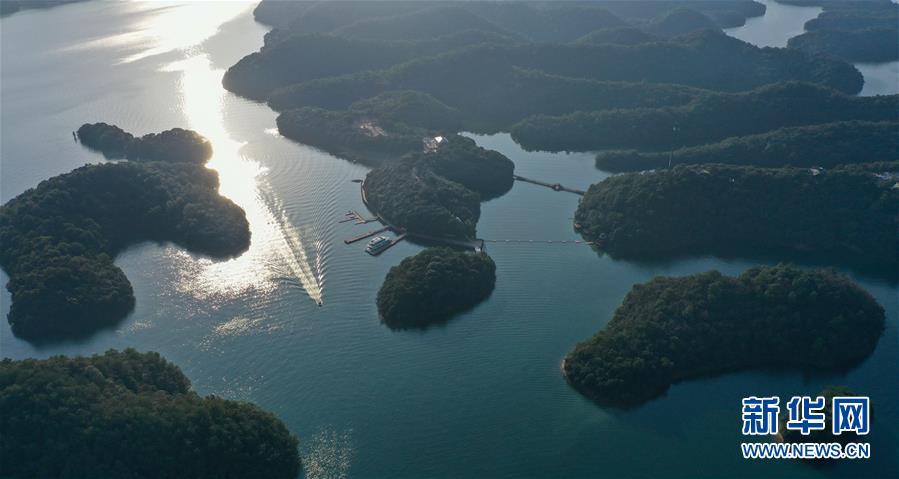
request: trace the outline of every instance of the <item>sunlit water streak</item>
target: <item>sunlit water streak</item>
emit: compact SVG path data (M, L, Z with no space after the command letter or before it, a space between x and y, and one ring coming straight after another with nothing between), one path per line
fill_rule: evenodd
M231 95L220 85L225 70L213 66L202 44L217 33L221 26L255 6L251 1L222 2L133 2L128 13L138 18L129 31L95 38L63 49L69 52L105 48L121 49L124 53L117 64L128 64L170 53L180 53L179 59L163 65L159 71L179 74L179 100L176 105L186 119L188 127L208 138L213 146L213 156L207 165L219 173L220 192L245 210L252 234L249 251L226 262L197 257L181 250L168 250L182 268L177 289L202 300L224 299L249 292L259 296L271 294L281 282L302 287L313 301L322 304L325 259L323 241L316 239L317 230L301 231L292 224L279 197L270 193L267 168L241 152L246 143L235 140L226 128L224 110L226 95Z
M119 64L131 63L154 56L198 45L216 34L220 26L250 8L253 4L245 0L229 1L182 2L157 0L152 2L133 2L133 14L140 20L132 26L130 31L94 39L83 43L67 47L65 51L75 51L100 47L108 47L112 46L131 49L135 52L120 59Z
M895 286L856 277L887 308L888 328L873 357L844 377L808 378L797 374L741 373L676 385L666 396L635 411L617 412L600 409L571 390L558 373L558 360L577 343L595 333L612 315L631 286L659 274L679 276L714 269L735 276L758 261L693 258L654 265L612 260L580 247L491 245L487 248L497 264L497 287L489 300L442 326L424 331L393 332L379 323L375 302L377 290L389 268L421 248L405 241L375 259L362 252L363 245L344 245L340 240L369 228L334 222L345 210L362 208L358 186L348 180L364 176L366 169L280 137L274 129L276 114L266 107L223 92L223 113L229 138L245 144L236 151L261 167L256 179L258 196L274 217L291 225L304 240L306 254L327 278L327 305L318 309L276 255L262 272L277 277L265 286L239 293L214 287L197 298L188 278L199 278L209 265L172 245L140 244L116 258L135 288L136 310L118 328L81 340L38 348L13 336L7 325L0 329L0 355L16 358L95 354L116 347L159 352L183 369L199 393L250 400L277 415L300 439L307 477L711 477L898 477L892 458L899 458L895 441L875 442L880 453L866 463L842 464L824 471L791 462L747 463L733 454L739 441L739 398L749 394L809 393L829 384L846 384L870 394L878 406L878 424L898 425L896 381L899 358L899 295ZM3 83L3 199L8 199L47 178L100 158L72 142L70 130L85 121L109 121L141 134L175 126L192 127L181 105L183 71L166 65L206 53L217 70L260 48L264 28L253 22L249 7L201 45L179 45L177 50L126 63L119 60L156 45L102 48L77 55L52 56L60 47L125 32L157 12L153 5L110 2L88 2L14 16L3 21ZM479 234L487 238L577 239L571 220L578 197L519 183L505 196L483 203ZM525 153L507 135L475 136L481 146L497 149L515 162L518 173L581 188L606 176L594 168L592 155ZM8 312L8 292L0 292L0 308ZM894 434L895 427L878 426L876 433ZM216 81L206 87L221 91Z
M207 54L196 52L186 59L165 66L163 70L180 72L181 108L189 122L189 126L210 140L215 150L208 166L219 173L221 194L231 199L245 210L253 236L249 250L239 257L226 261L199 260L201 268L186 269L180 286L196 295L235 294L250 290L264 293L272 291L280 280L296 281L315 302L322 302L323 259L321 242L310 239L291 224L278 198L269 196L268 202L263 197L267 188L267 170L256 161L241 153L244 143L234 140L226 130L222 104L226 93L220 86L224 70L213 68Z

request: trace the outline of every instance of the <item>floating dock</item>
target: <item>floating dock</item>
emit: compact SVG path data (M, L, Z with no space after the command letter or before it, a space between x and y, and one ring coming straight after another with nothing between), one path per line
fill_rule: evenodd
M390 227L386 226L379 229L367 232L357 236L344 240L344 244L351 244L362 240L383 232L390 230Z

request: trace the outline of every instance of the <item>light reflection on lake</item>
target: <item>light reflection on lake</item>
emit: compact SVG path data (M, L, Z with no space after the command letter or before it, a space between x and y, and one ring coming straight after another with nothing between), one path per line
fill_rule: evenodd
M878 63L873 64L863 63L855 64L855 67L861 72L865 79L865 83L863 88L859 95L864 96L899 94L899 60L894 62Z
M191 128L208 138L214 146L214 154L207 166L218 171L220 180L220 193L231 199L245 210L252 233L250 250L238 257L228 261L199 260L200 268L186 268L181 283L183 289L199 295L215 294L225 292L237 293L249 289L263 292L272 290L276 282L282 279L298 282L316 303L322 300L323 264L312 260L313 254L321 252L321 245L307 239L288 220L278 202L266 202L262 196L269 187L266 182L268 171L256 161L240 152L244 144L233 139L226 129L223 108L223 102L226 92L220 83L225 70L213 68L207 54L197 53L184 60L169 64L162 71L180 71L181 108ZM185 251L173 252L188 261ZM314 258L321 258L319 253Z
M266 28L253 22L249 5L207 2L183 5L150 3L87 2L53 9L20 13L2 20L2 125L0 193L4 202L46 178L102 158L72 142L71 131L85 121L108 121L140 135L173 127L194 128L211 139L215 153L209 165L221 173L221 192L246 209L253 234L251 250L233 261L213 262L168 244L142 243L115 258L135 287L136 310L117 327L83 340L36 346L13 336L4 320L0 326L0 356L16 358L94 354L113 347L157 351L182 368L200 393L252 401L279 416L300 439L308 478L343 477L698 477L895 477L896 441L889 438L898 423L896 377L899 364L899 292L896 285L850 273L887 309L887 329L872 357L846 374L817 378L795 373L744 372L675 385L666 396L630 412L599 408L569 388L559 373L558 362L575 343L589 337L607 322L631 286L661 274L678 276L715 269L734 276L759 261L702 257L643 264L601 257L587 247L568 244L489 244L488 251L497 263L497 288L487 301L443 326L423 332L394 332L380 324L375 305L376 292L389 268L422 248L405 241L375 259L341 240L369 228L336 222L345 210L362 208L357 180L367 169L286 139L275 131L275 114L267 106L243 100L220 89L221 70L259 47ZM827 471L792 462L751 463L738 458L740 397L750 394L813 393L828 384L846 384L871 396L879 408L872 439L879 451L871 461L841 464ZM485 238L579 239L571 224L578 197L519 182L505 196L483 203L478 232ZM471 135L480 144L507 154L520 174L582 188L607 176L594 167L592 155L523 152L507 135ZM176 33L173 41L155 39L164 33L156 18L166 14L184 18L176 9L192 12L198 32L218 31L211 36ZM323 282L327 270L326 305L318 308L310 298ZM0 314L9 312L9 293L0 291ZM57 54L68 45L86 45L75 53Z
M762 47L785 47L789 39L804 32L804 25L807 21L817 17L823 10L820 6L807 7L781 4L773 0L755 0L766 6L766 13L760 17L749 18L743 26L725 29L725 33L744 41Z

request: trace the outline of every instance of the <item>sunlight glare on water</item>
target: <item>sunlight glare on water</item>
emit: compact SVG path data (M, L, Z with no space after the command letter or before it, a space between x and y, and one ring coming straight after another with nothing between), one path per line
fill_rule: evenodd
M103 46L116 46L136 49L133 53L121 59L119 63L130 63L150 57L178 50L183 50L201 43L214 35L220 26L253 6L255 2L243 1L233 1L211 2L133 1L134 12L141 20L128 32L96 39L70 48L75 50Z
M307 250L320 253L320 245L309 241L291 224L277 198L266 200L262 197L266 184L266 170L258 162L241 154L244 143L236 141L230 136L225 126L223 108L226 91L220 86L224 70L214 69L206 53L196 52L186 59L164 66L163 71L180 72L181 107L190 127L209 139L213 146L213 156L207 166L219 172L221 194L229 198L245 210L252 234L250 250L239 257L228 261L196 260L197 267L184 269L180 287L196 296L209 297L221 294L231 295L250 290L264 294L273 290L279 280L297 280L315 302L322 302L322 280L320 254L315 254L316 262L311 261ZM182 255L187 259L188 255L180 251L174 254Z
M208 54L203 48L203 42L211 37L226 23L254 6L254 2L231 1L227 2L133 2L133 14L140 19L130 32L89 40L71 48L84 49L114 46L126 52L119 63L126 64L173 52L181 52L184 56L179 60L163 65L160 71L179 73L180 99L176 103L187 121L186 127L195 130L210 140L213 147L213 157L207 165L219 173L221 194L229 198L245 210L252 234L250 250L238 257L227 261L215 261L205 258L198 259L182 250L175 250L171 253L182 267L181 280L177 288L203 300L252 292L265 295L275 290L279 282L296 283L316 302L322 303L323 262L320 242L309 241L291 223L279 200L265 196L268 187L265 168L257 161L241 154L244 143L232 138L225 126L224 105L227 94L221 83L224 70L214 68Z

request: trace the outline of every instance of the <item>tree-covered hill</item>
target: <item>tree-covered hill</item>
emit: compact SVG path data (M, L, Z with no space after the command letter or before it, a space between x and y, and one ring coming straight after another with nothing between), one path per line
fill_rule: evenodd
M350 111L335 111L316 108L305 107L286 111L278 116L276 120L280 134L291 139L323 150L336 156L353 161L371 165L376 165L399 157L411 151L420 151L422 147L422 139L428 134L427 130L410 127L402 123L387 123L366 115L357 115Z
M611 177L590 187L577 209L575 220L586 238L601 242L601 249L616 257L629 258L713 253L750 256L797 255L840 262L893 275L899 270L899 189L893 188L899 166L894 163L881 168L893 168L881 178L863 168L851 168L827 170L791 168L762 169L753 167L714 165L682 166L645 173L630 173Z
M277 30L264 37L266 42L261 51L250 54L228 69L223 78L223 85L231 91L249 98L264 100L276 89L311 80L372 70L380 70L421 57L429 56L467 46L485 43L500 44L511 43L511 39L500 35L477 31L467 31L423 41L386 41L362 40L304 32L280 38Z
M846 61L879 63L899 60L899 20L895 20L896 24L891 27L856 30L820 30L807 32L788 40L788 47L808 52L814 54L832 56Z
M399 265L390 269L378 293L377 300L378 310L383 322L393 329L422 328L447 321L453 315L471 308L488 297L494 289L496 265L490 257L482 253L467 253L445 248L430 248L403 260Z
M157 134L153 133L140 137L136 137L116 126L102 123L84 124L78 130L78 139L86 146L101 153L108 159L127 159L135 161L162 161L169 162L204 163L212 156L212 147L208 140L194 131L177 128L167 130Z
M15 334L33 340L85 334L118 322L133 308L134 298L131 286L124 274L113 262L115 255L129 245L142 241L170 241L196 252L216 257L231 257L249 247L250 233L244 210L218 194L218 175L201 164L174 160L129 162L85 166L44 181L0 207L0 265L11 278L6 288L13 294L8 319Z
M297 449L298 441L276 417L252 404L199 395L191 390L189 381L179 369L155 353L139 353L131 349L120 352L111 350L102 355L69 358L61 355L41 360L0 360L0 457L0 477L129 478L236 478L259 477L293 479L299 474L301 463Z
M659 18L648 24L646 28L649 33L665 38L670 38L690 33L699 30L709 29L710 30L718 30L716 23L707 16L694 10L687 8L679 8Z
M754 267L735 278L713 271L679 278L661 277L634 286L606 326L590 339L577 345L565 358L564 373L570 384L581 393L601 404L625 407L636 406L662 394L673 384L692 379L750 369L792 369L809 372L841 370L859 363L873 351L884 328L884 310L870 295L846 277L825 269L806 271L783 265L772 267Z
M302 82L274 91L268 97L270 103L277 111L302 106L317 106L329 108L345 108L352 102L390 90L418 90L428 93L449 105L463 110L481 100L490 101L490 95L509 86L513 69L535 70L549 75L594 80L624 82L667 83L723 91L741 91L780 81L802 81L817 82L850 94L858 93L863 83L861 76L852 66L844 62L811 56L793 49L761 49L718 32L701 31L667 42L656 42L633 45L599 44L520 44L512 45L482 44L408 61L383 70L372 70ZM555 92L563 100L567 91Z
M480 200L502 195L512 187L514 164L500 153L477 146L473 140L458 135L444 138L435 151L424 153L413 153L397 161L388 162L369 172L363 184L369 208L392 225L402 228L414 235L468 239L475 238L476 224L480 215Z
M661 39L640 29L633 27L619 27L617 28L608 28L596 30L588 34L581 37L577 41L578 43L595 44L600 44L607 43L625 45L635 45L655 41L661 41Z
M557 151L582 151L615 148L669 148L715 142L726 138L756 134L780 128L851 120L872 121L899 121L899 95L868 97L849 96L815 84L790 82L770 85L742 93L707 92L686 105L657 108L641 108L575 113L558 116L533 116L515 125L511 131L513 138L527 149Z
M400 157L409 152L421 152L423 140L428 137L451 134L459 129L461 124L460 113L425 93L414 91L383 92L383 94L354 103L346 110L330 110L308 107L289 110L278 116L277 123L280 133L290 139L322 149L336 156L362 163L374 165Z
M628 108L677 106L686 104L703 94L703 90L679 85L596 80L561 76L486 61L478 65L475 71L466 71L468 60L461 53L448 55L459 61L438 65L423 61L416 67L420 71L410 77L410 82L398 82L396 87L422 92L458 112L462 129L485 131L507 130L521 119L535 114L560 115L576 111ZM349 109L371 97L377 98L390 92L390 86L379 81L356 83L360 76L354 75L310 81L277 91L272 97L271 103L277 110L287 110L301 105L337 110ZM426 79L432 77L445 78L443 86ZM360 75L370 77L375 74L369 72ZM448 76L456 77L455 81L447 80Z
M831 167L851 163L867 163L879 161L896 161L899 157L899 121L872 122L848 121L796 127L783 128L760 134L729 138L715 143L662 152L642 152L634 150L605 151L597 154L596 164L599 169L615 172L647 170L683 164L715 163L769 167L793 166L800 167Z
M472 1L466 2L443 1L416 2L383 0L379 1L353 0L337 2L302 1L287 2L264 0L254 10L255 20L292 32L324 32L337 33L345 30L349 25L377 20L389 21L395 28L402 28L404 19L424 10L451 7L463 8L479 18L459 16L447 19L457 28L469 27L486 20L506 30L537 41L565 41L573 35L580 36L588 31L613 25L627 24L639 26L665 16L678 9L688 8L708 16L721 28L743 25L746 19L764 14L765 5L749 0L645 0L637 2L630 0L604 0L588 2L549 2L533 1L499 2Z
M789 40L788 47L806 51L810 53L830 56L853 62L885 62L899 59L899 4L886 0L853 1L849 0L812 0L807 2L794 0L786 0L786 3L800 3L821 6L824 10L819 16L806 22L804 33Z

